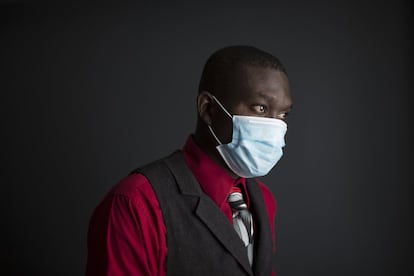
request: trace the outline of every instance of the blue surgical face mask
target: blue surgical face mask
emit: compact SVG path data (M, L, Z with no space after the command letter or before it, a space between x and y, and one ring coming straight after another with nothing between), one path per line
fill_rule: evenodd
M248 178L263 176L267 174L273 168L283 155L282 149L285 145L284 137L287 130L287 125L283 120L273 118L249 116L231 115L217 99L214 95L210 95L233 121L233 130L232 141L227 144L222 144L214 132L210 125L208 126L212 134L219 144L216 148L227 165L235 174L241 177Z

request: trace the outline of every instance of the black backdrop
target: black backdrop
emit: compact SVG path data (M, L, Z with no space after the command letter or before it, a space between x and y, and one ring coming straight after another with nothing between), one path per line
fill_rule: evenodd
M1 31L1 152L2 164L1 185L0 275L83 275L86 258L86 236L88 221L92 211L107 191L133 168L160 157L181 146L195 125L195 101L198 81L205 59L215 50L226 45L243 44L253 45L279 56L289 71L295 108L290 117L285 156L265 181L278 199L277 234L277 267L279 275L411 275L413 239L412 210L412 122L411 118L413 65L412 6L409 1L362 1L275 1L268 3L145 4L86 6L70 4L55 6L43 4L2 4L0 13Z

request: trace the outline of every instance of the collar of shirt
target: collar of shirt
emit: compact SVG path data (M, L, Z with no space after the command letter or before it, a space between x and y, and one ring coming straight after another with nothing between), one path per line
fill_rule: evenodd
M192 136L190 134L183 149L186 162L192 172L199 183L202 189L222 210L224 206L228 206L227 202L227 198L232 186L237 185L241 185L243 190L246 191L246 183L245 178L241 178L233 179L229 173L206 154L195 142ZM245 202L249 207L249 199L246 192L244 191Z

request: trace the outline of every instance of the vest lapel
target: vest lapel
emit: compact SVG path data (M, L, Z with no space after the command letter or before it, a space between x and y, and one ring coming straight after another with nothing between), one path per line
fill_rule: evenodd
M258 233L255 236L254 246L254 250L253 267L254 275L270 275L272 270L273 244L269 220L262 192L257 182L253 179L247 179L247 188L249 196L251 202L250 207L255 223L255 233Z
M211 232L239 263L249 275L253 275L253 273L248 260L245 247L231 224L227 218L211 199L203 193L197 181L185 163L182 152L177 152L167 158L165 162L175 177L179 187L180 191L183 195L198 197L199 201L195 209L195 213Z
M215 204L214 202L205 196L202 196L196 209L196 213L199 217L216 237L223 245L249 274L253 276L251 267L250 267L246 252L246 249L243 244L233 227L227 218L222 212Z

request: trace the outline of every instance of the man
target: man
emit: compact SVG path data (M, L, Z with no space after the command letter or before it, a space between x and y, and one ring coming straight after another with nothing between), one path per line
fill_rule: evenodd
M189 137L182 151L177 151L167 157L134 171L115 186L96 209L91 219L88 235L88 248L87 275L275 275L272 263L275 251L275 235L274 224L276 204L271 192L257 177L266 175L281 157L286 129L286 117L292 106L288 79L285 69L278 59L267 53L251 46L233 46L218 50L208 60L202 73L197 101L198 119L195 133Z

